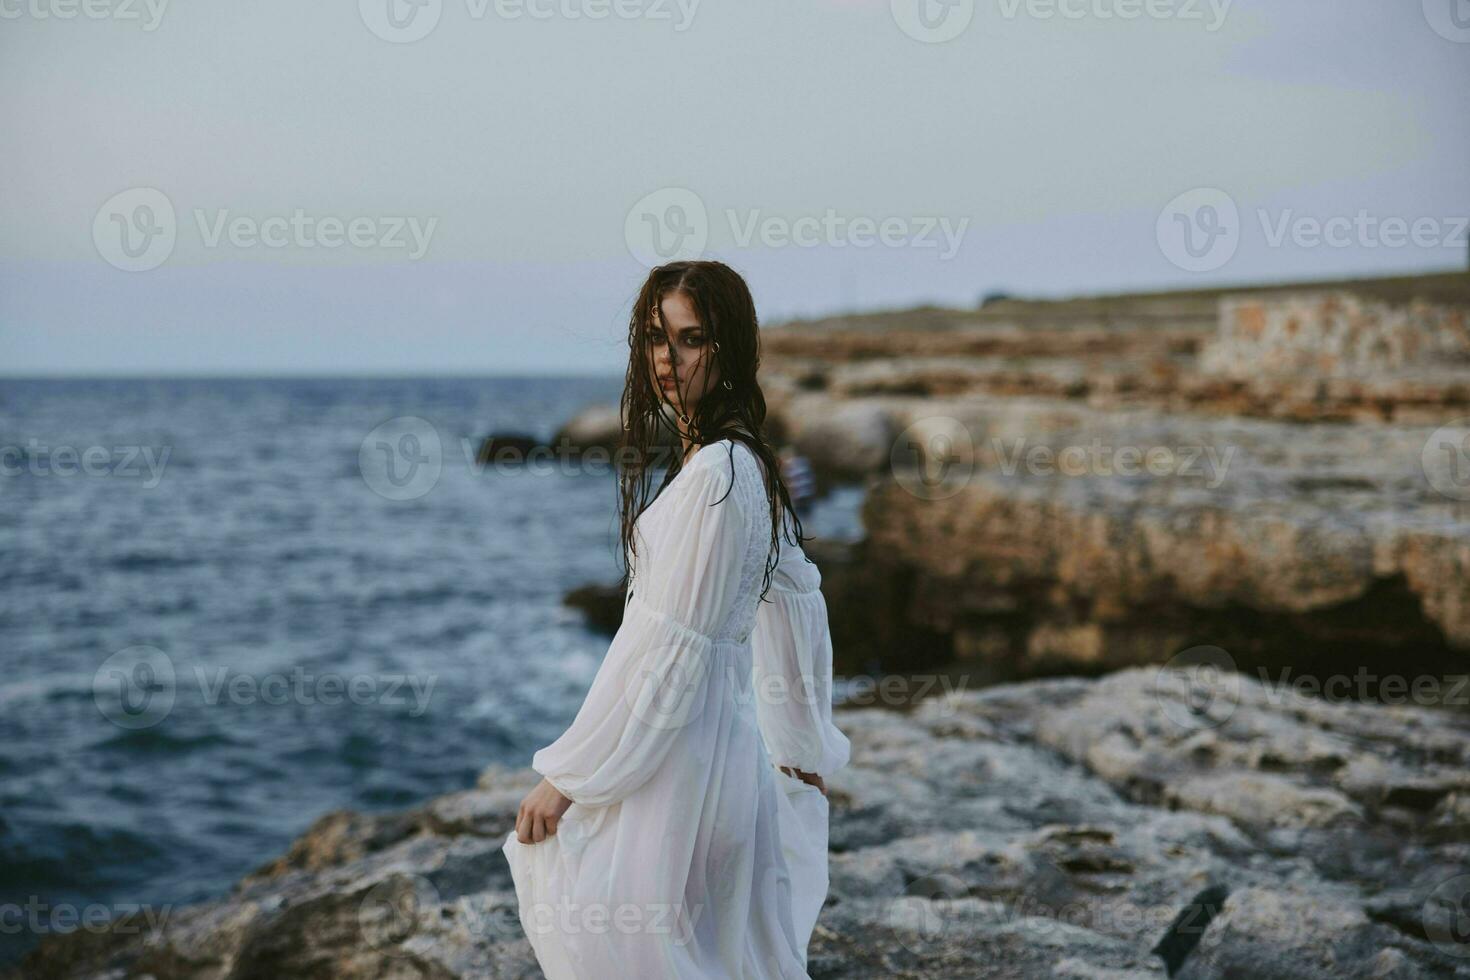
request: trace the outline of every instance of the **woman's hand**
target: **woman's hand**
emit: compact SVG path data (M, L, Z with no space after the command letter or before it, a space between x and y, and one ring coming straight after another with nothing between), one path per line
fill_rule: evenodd
M779 768L785 773L799 779L803 782L818 788L822 795L827 796L827 791L824 781L821 776L814 773L796 769L790 767L782 766Z
M545 777L539 784L523 799L519 807L516 825L517 840L522 844L539 843L555 833L558 821L574 801L562 795Z

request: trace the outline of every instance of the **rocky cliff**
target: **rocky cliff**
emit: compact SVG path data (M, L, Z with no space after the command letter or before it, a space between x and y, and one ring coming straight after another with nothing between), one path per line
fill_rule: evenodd
M1359 282L1350 287L1128 297L1048 303L1001 302L975 311L919 311L782 326L767 333L766 387L777 431L815 461L828 480L860 480L867 485L859 591L831 590L829 602L870 621L865 631L886 641L865 654L889 670L950 660L1015 677L1163 662L1185 646L1209 643L1226 647L1241 666L1448 672L1463 669L1470 636L1470 274ZM885 602L867 605L873 579L883 582Z
M945 693L903 713L874 706L840 711L836 718L853 742L853 763L831 780L831 889L810 949L809 971L814 978L1016 978L1097 980L1286 978L1388 980L1470 976L1470 727L1462 715L1412 706L1388 708L1336 702L1198 667L1189 670L1129 669L1098 679L1059 679ZM540 975L520 928L500 844L534 772L486 769L477 786L401 813L326 815L288 851L215 903L167 911L159 928L125 921L46 940L22 970L26 978L273 980L280 978L520 978Z

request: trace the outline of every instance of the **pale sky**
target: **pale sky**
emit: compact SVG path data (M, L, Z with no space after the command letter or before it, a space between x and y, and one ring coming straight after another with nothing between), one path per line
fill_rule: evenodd
M0 0L0 375L43 373L620 373L628 306L645 273L651 227L667 245L681 227L748 277L763 320L927 303L971 305L987 291L1042 295L1464 268L1470 199L1470 0L953 0L955 7L910 0L425 0L194 2L156 0ZM1223 227L1227 251L1181 253L1167 235L1193 220L1202 248ZM1397 241L1391 222L1417 230ZM944 39L922 41L928 22Z

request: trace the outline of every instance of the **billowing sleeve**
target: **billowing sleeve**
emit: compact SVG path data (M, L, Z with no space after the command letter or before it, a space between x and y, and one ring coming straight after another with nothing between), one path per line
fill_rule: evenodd
M832 721L833 654L826 603L820 590L821 578L816 566L808 562L800 547L781 537L781 556L765 601L760 604L752 640L758 727L772 762L827 777L848 763L851 743Z
M557 740L534 754L531 766L573 802L590 807L606 806L624 799L652 776L682 732L706 710L715 658L713 636L737 601L749 525L738 489L731 491L731 461L724 453L704 452L696 455L656 501L660 533L654 535L654 554L640 553L630 596L625 601L623 620L572 724Z

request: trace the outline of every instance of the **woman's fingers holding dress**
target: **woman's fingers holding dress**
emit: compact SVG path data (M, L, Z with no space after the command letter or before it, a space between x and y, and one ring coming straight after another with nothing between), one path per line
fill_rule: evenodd
M781 771L819 789L823 796L827 796L827 791L823 778L818 774L797 769L787 766L780 766Z
M523 844L531 844L539 841L535 836L536 813L532 799L528 796L520 805L516 824L517 840Z
M555 835L560 817L572 802L562 795L545 779L521 801L516 824L517 839L522 844L540 843L550 836Z
M537 817L533 834L533 839L538 843L555 834L556 830L557 818L548 814L544 814Z
M517 818L516 826L517 840L523 844L539 843L556 833L557 816L546 813L530 802L523 802Z

